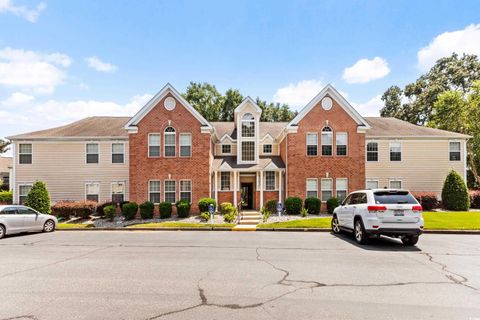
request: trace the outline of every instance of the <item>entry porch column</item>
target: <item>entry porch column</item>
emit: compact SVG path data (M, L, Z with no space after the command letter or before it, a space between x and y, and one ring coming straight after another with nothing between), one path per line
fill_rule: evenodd
M233 193L234 191L233 200L235 208L237 207L237 184L238 186L237 179L237 172L235 171L233 171Z
M279 189L278 199L279 199L278 201L282 203L282 179L283 173L280 169L279 174L279 186L278 191Z
M218 206L218 186L217 171L214 171L214 197L217 204Z
M260 209L263 208L264 192L264 181L263 177L264 173L263 171L258 172L260 173Z

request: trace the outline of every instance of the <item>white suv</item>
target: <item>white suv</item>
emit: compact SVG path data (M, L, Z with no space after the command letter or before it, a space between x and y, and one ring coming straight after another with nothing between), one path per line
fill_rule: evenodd
M405 245L415 245L424 227L424 221L422 217L422 208L412 194L406 190L388 189L373 189L356 191L348 195L341 205L334 210L332 221L332 230L336 235L343 230L353 232L357 242L361 244L368 244L370 237L384 235L395 237L399 237Z

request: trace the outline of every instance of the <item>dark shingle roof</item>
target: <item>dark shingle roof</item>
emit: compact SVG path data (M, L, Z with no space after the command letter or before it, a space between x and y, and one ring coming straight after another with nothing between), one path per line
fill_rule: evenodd
M222 169L224 170L233 169L237 169L256 170L269 168L270 169L276 169L285 168L285 165L283 161L280 156L260 156L258 164L237 164L237 156L222 156L220 157L215 157L212 166L213 170L218 170Z

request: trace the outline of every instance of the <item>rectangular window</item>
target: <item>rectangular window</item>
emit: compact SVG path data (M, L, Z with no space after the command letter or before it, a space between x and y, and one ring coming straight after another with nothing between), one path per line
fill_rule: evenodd
M220 190L225 191L230 191L230 172L221 172L220 181Z
M368 142L367 145L367 161L378 161L378 143L376 142Z
M306 181L306 196L307 198L312 197L318 197L318 180L315 178L307 178Z
M272 152L272 145L270 144L264 144L263 147L263 153L267 154L271 154Z
M19 144L19 164L32 164L32 144Z
M164 194L165 202L175 203L176 201L176 181L174 180L165 180L164 183Z
M167 157L175 157L176 155L176 134L173 130L173 129L169 131L165 131L164 136L164 156Z
M231 145L229 144L227 145L222 145L222 154L231 154Z
M122 143L113 143L112 146L112 163L124 163L124 144Z
M87 183L86 186L86 200L98 202L99 200L99 183Z
M25 203L26 198L32 187L32 185L19 185L19 204L22 205Z
M389 187L392 189L402 189L402 181L400 180L393 179L389 181Z
M255 161L255 143L252 141L243 141L242 144L242 161L248 162Z
M348 179L346 178L337 178L336 181L336 196L339 200L341 202L345 199L348 193Z
M346 132L337 132L336 135L336 155L339 156L347 156L348 144L348 136Z
M192 184L191 180L180 180L180 200L185 200L189 202L190 204L192 201Z
M459 142L449 142L449 157L450 161L460 161L461 159L461 143Z
M379 182L378 180L368 179L366 181L366 189L378 189L379 187Z
M390 149L390 161L401 161L402 157L401 150L401 143L399 142L391 142L389 147Z
M265 190L269 191L274 190L275 190L275 179L276 175L275 171L266 171L265 174Z
M149 182L149 201L153 203L157 204L161 202L160 196L161 182L158 180L152 180L150 181Z
M331 198L332 198L333 194L333 180L330 178L325 178L321 179L321 199L322 201L326 201Z
M154 133L148 135L148 156L151 157L160 157L160 140L161 142L160 134Z
M254 137L255 135L255 122L252 118L252 120L242 120L241 128L242 136L243 137Z
M192 152L192 137L190 133L180 133L180 138L179 136L180 142L179 140L180 146L180 156L183 157L190 157Z
M88 143L90 144L86 144L86 163L89 164L98 164L99 162L99 147L98 143Z
M111 195L113 204L114 203L121 203L124 201L125 197L125 183L121 182L115 182L111 184L111 190L112 194Z
M314 133L307 133L307 140L306 138L307 146L307 156L317 156L318 154L318 134Z
M325 131L325 128L323 132L322 130L321 138L322 148L322 156L332 156L333 154L333 132L331 131Z

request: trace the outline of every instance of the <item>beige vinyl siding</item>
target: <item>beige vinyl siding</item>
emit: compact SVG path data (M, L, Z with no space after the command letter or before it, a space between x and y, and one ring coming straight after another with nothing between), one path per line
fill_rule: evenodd
M259 155L262 156L276 156L280 155L280 149L279 144L275 143L259 143L257 146L259 151ZM215 144L215 155L218 156L236 156L237 154L237 143L231 143L225 142L224 144L230 144L231 146L231 153L229 154L224 154L222 153L222 143L219 143ZM266 144L271 144L272 146L272 153L267 154L263 153L263 145Z
M228 139L223 143L219 143L215 144L215 156L227 156L236 155L237 153L237 144L235 143L231 143ZM229 154L223 154L222 151L222 144L227 144L231 145L231 153Z
M85 183L98 182L100 187L99 202L111 201L111 183L116 182L125 182L125 199L128 200L129 186L129 170L128 166L129 156L128 140L89 141L65 141L29 141L15 142L15 186L15 201L18 201L18 185L25 184L31 184L37 180L45 182L53 202L61 200L85 200ZM31 143L33 151L32 164L18 164L18 143ZM99 143L99 164L86 164L86 143ZM124 164L112 163L111 159L112 143L125 143Z
M453 140L398 139L383 140L367 139L366 142L372 141L378 143L378 162L374 162L366 161L366 179L378 180L378 188L389 187L389 180L402 180L402 188L407 189L413 192L434 192L440 196L445 178L450 170L453 169L459 173L463 178L465 174L465 156L464 152L465 140ZM449 141L461 141L461 161L449 161ZM402 161L390 161L389 146L389 142L401 142L402 156Z

